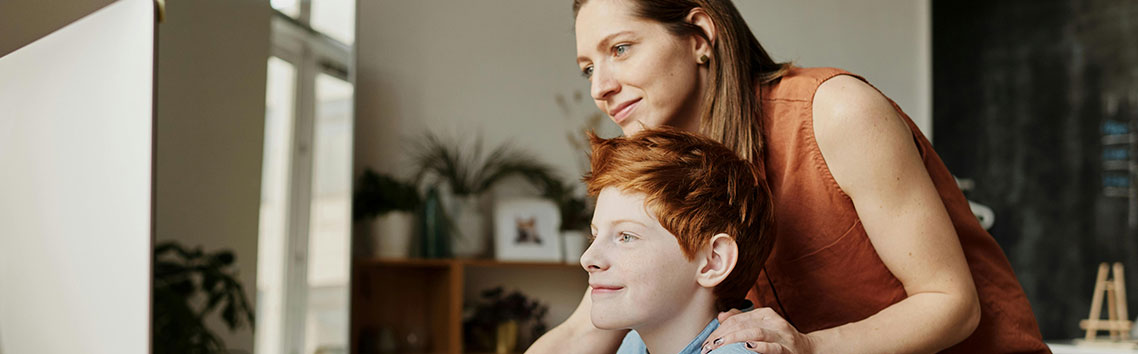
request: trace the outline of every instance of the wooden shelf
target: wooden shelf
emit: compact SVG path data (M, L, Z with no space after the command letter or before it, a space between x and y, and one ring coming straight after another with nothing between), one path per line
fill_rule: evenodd
M464 302L478 289L475 284L490 278L497 279L504 274L525 274L535 272L542 273L537 277L546 277L545 272L552 272L555 279L571 279L583 289L587 286L587 275L577 263L500 261L489 259L379 259L367 258L353 260L351 283L351 353L372 354L368 348L360 348L360 344L374 339L376 331L380 328L393 332L396 338L403 338L412 333L426 346L415 350L434 353L463 354L462 314ZM397 348L403 352L408 348ZM555 280L564 284L564 280ZM366 344L374 346L374 342Z
M443 268L454 266L473 267L514 268L552 268L556 269L573 268L580 268L580 264L574 263L530 261L502 261L490 259L426 259L410 258L408 259L361 259L356 261L357 266L410 267Z

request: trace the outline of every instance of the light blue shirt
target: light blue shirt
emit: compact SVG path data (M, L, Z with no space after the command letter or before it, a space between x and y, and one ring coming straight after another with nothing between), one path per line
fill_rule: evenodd
M617 354L649 354L644 342L636 331L632 330L626 335L617 351ZM717 319L712 319L710 323L682 350L678 354L700 354L702 344L707 340L709 335L720 325ZM732 343L718 348L710 353L713 354L754 354L754 352L746 350L743 343Z

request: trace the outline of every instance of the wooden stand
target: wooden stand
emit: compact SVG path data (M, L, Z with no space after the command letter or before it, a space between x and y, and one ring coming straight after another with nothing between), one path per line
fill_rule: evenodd
M1109 268L1107 263L1101 263L1098 272L1090 311L1088 319L1080 321L1080 328L1086 330L1085 339L1076 341L1076 345L1085 346L1106 346L1120 348L1136 348L1138 343L1130 340L1129 335L1132 324L1128 316L1123 267L1121 263L1114 263L1112 277L1108 279ZM1107 320L1102 320L1101 315L1102 305L1104 294L1107 302ZM1101 339L1097 337L1098 331L1109 331L1109 339Z

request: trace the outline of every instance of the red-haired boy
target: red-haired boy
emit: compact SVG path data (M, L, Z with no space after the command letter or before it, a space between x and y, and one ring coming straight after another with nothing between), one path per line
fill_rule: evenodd
M700 353L700 346L717 326L716 313L742 306L773 244L771 229L772 215L770 196L764 177L749 163L724 146L707 138L666 128L643 131L633 136L603 139L591 135L591 171L584 178L590 195L598 197L591 228L593 241L580 260L589 275L592 323L600 329L634 329L625 338L617 353ZM738 343L719 348L712 353L751 353Z

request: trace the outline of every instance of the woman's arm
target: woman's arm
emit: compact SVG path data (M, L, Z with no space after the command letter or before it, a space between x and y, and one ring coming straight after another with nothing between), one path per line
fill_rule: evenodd
M551 353L585 354L600 353L615 353L623 338L627 334L628 330L604 330L598 329L592 324L590 312L591 305L590 291L588 287L582 300L578 307L565 322L558 325L542 336L526 350L526 354Z
M858 352L936 352L964 340L976 329L980 318L980 308L973 280L953 224L917 150L911 131L892 106L880 93L859 79L848 76L838 76L822 84L814 98L814 127L818 145L836 182L851 198L871 242L882 261L904 287L909 297L864 320L810 334L820 352L854 349Z
M904 287L908 297L863 320L802 335L770 309L731 316L723 322L724 333L712 333L712 341L722 335L722 342L751 341L756 352L771 354L781 352L804 353L814 352L827 353L936 352L964 340L975 330L980 318L980 308L973 280L954 227L918 152L910 130L888 101L872 87L854 77L838 76L823 83L816 93L813 105L815 135L818 145L835 181L852 200L871 242L882 261Z

